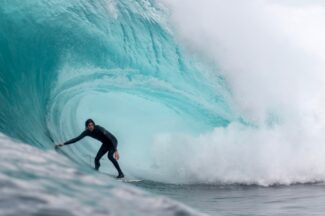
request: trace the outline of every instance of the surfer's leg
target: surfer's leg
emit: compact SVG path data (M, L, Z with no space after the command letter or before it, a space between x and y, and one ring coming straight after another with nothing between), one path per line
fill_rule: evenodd
M100 166L100 162L99 162L102 157L108 150L107 146L104 144L102 144L102 145L98 151L97 155L96 155L95 159L94 163L95 161L95 169L98 170Z
M119 176L124 176L122 170L121 170L119 165L115 158L114 157L114 150L109 150L108 155L108 159L111 161L118 172Z

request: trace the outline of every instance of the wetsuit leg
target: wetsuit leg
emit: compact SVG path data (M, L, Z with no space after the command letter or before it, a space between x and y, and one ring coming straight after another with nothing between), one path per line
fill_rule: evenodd
M98 152L95 158L95 169L98 170L100 166L100 162L99 162L103 155L107 152L108 152L108 148L106 144L102 144L102 145L98 151Z
M108 159L111 161L118 172L119 176L120 175L124 173L122 172L118 163L114 157L114 152L116 152L112 149L109 149L108 155Z

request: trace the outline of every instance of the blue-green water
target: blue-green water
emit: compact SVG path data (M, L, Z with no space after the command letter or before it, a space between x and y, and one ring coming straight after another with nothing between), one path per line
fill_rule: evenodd
M315 188L322 189L322 185L305 185L292 187L299 191L277 205L279 196L275 191L289 192L292 188L266 188L271 185L322 182L325 178L325 167L320 166L324 150L319 141L310 138L300 130L281 126L287 119L275 111L269 113L264 124L260 124L244 115L233 97L233 84L218 65L191 51L181 43L169 21L168 11L156 1L106 0L73 0L69 1L53 0L34 0L28 1L0 0L0 110L0 179L0 215L91 215L192 215L200 214L181 204L156 195L165 195L210 215L271 215L275 212L254 209L279 208L282 215L297 214L302 209L286 207L304 191L312 194ZM127 176L145 180L134 185L121 184L104 175L96 173L91 169L93 158L100 144L89 138L54 152L53 146L78 135L84 128L84 121L91 117L118 137L121 157L120 163ZM315 201L316 207L302 200L303 212L321 213L322 209ZM114 172L110 163L103 157L103 171ZM8 208L8 203L14 203L16 208ZM258 207L252 204L263 199Z
M229 95L223 78L200 64L195 58L184 54L165 24L164 14L150 2L144 3L140 1L33 1L21 3L20 1L3 1L1 5L1 70L1 115L0 130L10 136L44 149L51 149L54 144L75 136L83 129L83 121L91 117L98 123L112 131L118 137L129 164L149 153L150 145L160 136L173 133L194 135L211 130L215 127L224 126L239 118L226 102ZM71 156L79 161L97 148L88 144L67 150Z

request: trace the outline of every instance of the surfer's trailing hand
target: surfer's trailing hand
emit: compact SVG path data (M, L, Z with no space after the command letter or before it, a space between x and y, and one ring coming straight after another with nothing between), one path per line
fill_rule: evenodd
M64 144L59 144L55 145L55 148L58 148L64 146Z
M120 158L119 153L117 149L114 153L114 157L116 160L120 160L118 159Z

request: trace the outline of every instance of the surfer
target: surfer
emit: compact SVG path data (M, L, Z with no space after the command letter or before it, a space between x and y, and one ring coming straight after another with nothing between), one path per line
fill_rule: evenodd
M108 159L111 161L118 172L118 174L117 178L121 178L125 177L117 161L118 159L119 161L119 153L117 149L118 142L115 136L109 132L104 128L98 125L95 125L95 123L92 119L88 119L85 123L85 125L86 129L77 137L60 144L55 145L56 148L71 144L76 142L80 140L86 136L89 136L102 142L102 144L95 158L95 169L98 170L100 166L100 160L104 154L105 155L108 151Z

